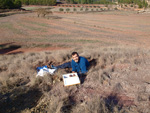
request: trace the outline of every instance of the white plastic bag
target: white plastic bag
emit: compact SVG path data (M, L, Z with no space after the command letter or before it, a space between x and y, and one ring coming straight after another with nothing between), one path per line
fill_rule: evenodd
M56 70L57 69L51 69L44 66L45 67L40 67L40 69L37 74L36 77L39 76L43 76L48 73L52 75L53 75Z

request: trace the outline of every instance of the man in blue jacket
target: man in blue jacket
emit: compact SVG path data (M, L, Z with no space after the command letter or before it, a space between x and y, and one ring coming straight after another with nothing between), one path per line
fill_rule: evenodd
M88 72L88 69L90 65L87 59L81 56L78 56L80 55L76 52L74 52L70 55L72 55L72 61L70 62L65 63L61 65L57 66L56 67L52 65L51 67L55 69L63 68L61 69L68 68L72 68L72 71L73 73L76 72L79 74L84 74Z

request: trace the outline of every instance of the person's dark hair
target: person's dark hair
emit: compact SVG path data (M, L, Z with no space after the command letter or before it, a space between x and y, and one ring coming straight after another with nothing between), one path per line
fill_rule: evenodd
M79 54L76 52L72 52L71 56L72 55L73 57L76 53L79 57Z

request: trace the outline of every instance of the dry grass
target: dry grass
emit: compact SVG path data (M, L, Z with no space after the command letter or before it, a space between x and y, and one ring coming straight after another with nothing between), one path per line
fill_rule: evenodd
M0 55L0 69L1 73L0 80L1 99L0 104L2 106L0 109L1 112L33 112L66 113L70 112L75 113L75 112L98 113L102 112L104 113L113 112L117 113L122 112L140 112L149 111L147 102L149 102L149 85L150 81L145 77L148 77L149 71L148 61L149 55L149 50L142 50L135 48L126 48L122 46L118 47L105 47L94 49L81 49L75 48L75 50L79 52L79 54L91 60L91 67L83 83L80 85L68 87L63 87L63 83L61 75L68 72L65 70L60 70L53 75L48 75L41 77L36 78L36 67L53 63L56 65L71 60L70 53L74 50L67 51L63 50L54 52L45 52L31 53L11 55ZM19 105L20 102L26 102L27 106ZM14 103L19 102L18 105Z
M111 11L104 13L74 14L55 14L50 18L37 18L36 13L31 13L12 15L0 18L0 35L1 33L0 41L1 43L0 50L17 49L12 51L17 54L4 55L0 55L0 112L14 113L18 112L25 113L46 113L80 113L84 112L89 113L107 113L111 112L115 113L150 112L149 106L150 96L150 81L149 72L150 65L149 57L150 59L149 40L149 27L150 23L148 14L139 15L134 12ZM70 71L67 69L58 70L53 76L48 74L43 77L36 78L36 68L45 65L50 66L51 64L58 65L71 60L70 54L72 51L77 51L82 56L86 57L91 62L91 67L86 75L81 77L82 84L74 86L66 87L63 86L62 75ZM26 51L22 51L19 49L32 49L38 47L51 47L52 49L47 49L48 51L39 52L35 50L34 52L26 53ZM70 48L65 50L57 50L52 52L53 47ZM12 45L17 45L16 48L11 48Z

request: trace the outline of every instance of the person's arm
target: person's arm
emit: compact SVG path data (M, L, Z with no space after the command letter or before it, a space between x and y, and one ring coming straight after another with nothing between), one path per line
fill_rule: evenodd
M71 61L72 73L75 73L76 72L75 63L73 60Z
M89 61L88 63L87 59L83 58L81 61L81 67L80 65L81 71L81 73L85 74L86 73L89 71L87 70L89 66Z

